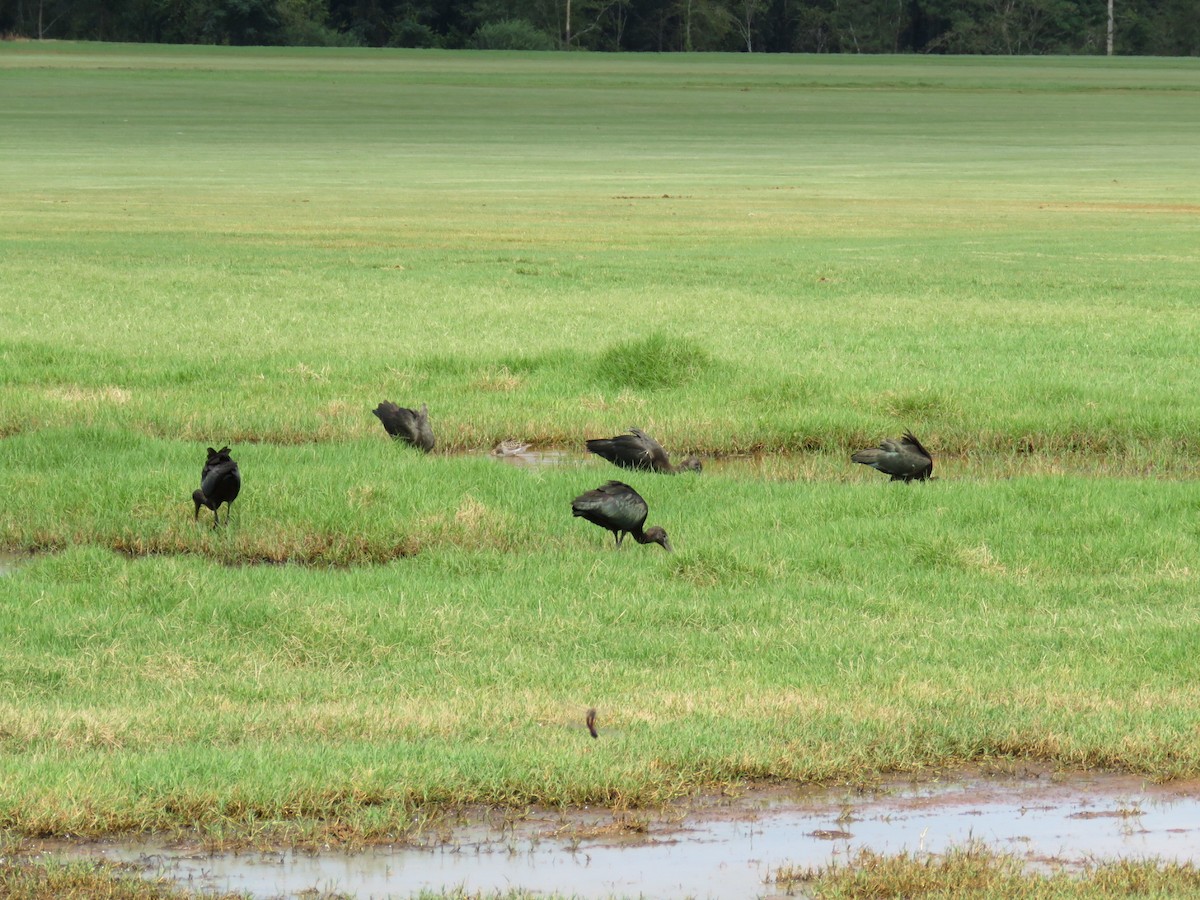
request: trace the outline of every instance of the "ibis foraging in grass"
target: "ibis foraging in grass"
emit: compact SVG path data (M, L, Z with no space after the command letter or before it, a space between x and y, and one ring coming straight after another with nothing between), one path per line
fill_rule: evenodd
M572 503L573 516L580 517L612 532L618 549L626 533L630 535L640 544L657 543L669 552L673 550L665 530L657 525L643 531L643 526L648 514L648 507L644 499L629 485L618 481L608 482L575 498Z

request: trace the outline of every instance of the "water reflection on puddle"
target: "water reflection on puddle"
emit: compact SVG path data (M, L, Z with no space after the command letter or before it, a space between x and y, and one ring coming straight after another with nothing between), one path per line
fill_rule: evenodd
M585 454L563 450L534 450L526 448L515 452L492 453L492 458L498 461L523 468L535 468L570 465L580 465L589 460Z
M1200 862L1200 784L1153 786L1127 776L1081 776L1061 781L1044 776L893 786L879 795L836 790L767 793L703 807L681 821L651 819L645 834L594 836L571 841L551 834L564 823L556 813L542 813L502 834L478 828L463 829L435 849L387 847L360 853L252 852L213 855L149 845L78 848L114 861L141 862L195 889L241 891L256 897L298 897L303 890L336 891L363 898L407 897L423 889L462 888L470 892L506 891L516 888L584 897L647 896L738 898L775 895L767 879L782 865L818 866L841 860L865 847L884 854L938 852L976 840L1041 867L1123 858L1148 858ZM567 816L568 823L582 826L610 819L592 815Z
M27 557L14 553L4 551L0 551L0 577L11 574L22 562L26 561Z

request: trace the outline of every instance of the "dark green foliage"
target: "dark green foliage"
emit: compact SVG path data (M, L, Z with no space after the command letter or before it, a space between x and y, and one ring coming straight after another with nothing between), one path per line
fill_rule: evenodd
M661 0L574 0L568 22L564 7L542 0L495 2L476 0L180 0L47 0L37 3L0 4L0 33L60 39L183 43L336 46L362 44L370 46L548 50L567 46L595 50L668 51L744 51L842 53L1095 54L1105 52L1105 3L1082 0L911 0L899 3L888 0L700 0L684 3ZM1115 7L1115 52L1125 55L1195 55L1200 53L1200 22L1193 0L1124 0Z
M441 42L439 35L428 25L415 18L407 17L394 24L388 45L392 47L419 48L438 47Z
M487 23L478 28L473 37L473 44L476 49L487 50L524 50L543 51L555 49L555 42L553 38L527 21L519 19L508 19L497 22Z
M277 9L281 24L280 44L290 46L353 46L358 43L352 34L340 31L330 26L328 4L320 0L277 0Z

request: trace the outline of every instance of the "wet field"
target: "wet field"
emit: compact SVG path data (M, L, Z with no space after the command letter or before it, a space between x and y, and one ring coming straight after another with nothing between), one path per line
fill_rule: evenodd
M873 790L782 787L749 790L738 796L707 797L655 814L534 810L523 818L501 820L480 810L425 836L420 846L384 846L350 854L336 849L216 852L152 841L58 845L46 849L143 866L148 874L163 874L192 889L246 892L256 898L306 896L304 891L336 892L359 898L407 897L423 889L462 888L470 892L525 890L587 897L638 896L732 898L785 896L787 892L773 881L783 867L815 867L844 862L864 848L883 854L937 853L974 842L1024 861L1031 870L1073 869L1090 862L1152 858L1200 863L1200 783L1153 785L1133 776L1101 773L1061 775L1046 771L996 776L973 774L922 782L894 781Z
M1183 453L1175 457L1137 453L1111 454L1092 452L1043 454L1045 453L1009 453L975 453L956 456L940 453L936 455L934 479L988 481L1026 476L1052 476L1193 479L1200 473L1200 465ZM702 457L704 474L770 481L812 480L816 481L887 480L885 476L850 461L848 455L822 452L807 453L750 453ZM621 470L582 450L533 448L526 446L514 452L506 450L489 454L498 462L523 468L564 467L583 467L608 477L621 478Z
M461 889L486 893L516 889L583 897L650 896L731 898L796 895L793 889L775 884L777 872L850 862L864 849L881 854L936 853L975 842L1022 861L1032 870L1076 869L1089 863L1126 859L1154 859L1200 863L1200 781L1154 785L1134 776L1106 773L1064 774L1024 769L1012 775L958 774L934 780L894 780L869 791L824 787L775 786L701 798L667 810L630 813L602 809L536 810L515 818L479 808L424 832L414 844L380 846L349 853L337 847L209 852L200 842L158 838L93 842L46 841L47 852L133 864L150 875L165 875L194 890L243 892L257 898L300 897L334 893L363 898L408 897L422 890ZM1030 475L1156 476L1184 479L1196 477L1192 462L1146 471L1134 456L1113 460L1085 455L1053 461L1040 457L965 457L938 462L940 477L983 480ZM838 456L731 456L705 461L706 475L779 480L849 480L865 473ZM622 477L620 471L580 452L527 449L497 458L497 465L585 467L598 480ZM0 577L29 558L19 554L0 554Z

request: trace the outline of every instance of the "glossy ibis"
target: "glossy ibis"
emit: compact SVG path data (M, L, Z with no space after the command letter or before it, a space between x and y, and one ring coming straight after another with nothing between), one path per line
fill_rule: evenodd
M643 531L643 526L648 514L648 507L644 499L629 485L618 481L609 481L600 487L586 492L572 500L572 516L580 517L612 532L619 548L625 534L630 534L639 544L658 543L669 552L673 550L665 530L657 525Z
M911 432L907 432L898 440L884 439L878 447L861 450L852 455L852 461L869 466L891 476L891 480L909 482L913 480L924 481L931 477L933 468L933 459L931 455Z
M196 521L201 505L214 511L214 529L219 525L218 507L223 503L227 504L226 524L228 524L233 502L240 492L241 480L238 464L230 457L230 449L227 445L219 450L207 447L207 459L202 471L200 488L193 492L192 498L195 505L194 519Z
M586 441L587 450L622 468L672 474L685 470L699 472L703 469L701 462L696 456L688 456L677 466L671 465L668 455L660 443L640 429L631 428L629 433L605 439L591 439Z
M383 401L371 412L379 418L388 434L428 453L432 450L435 444L435 438L429 423L427 404L422 404L420 411L401 407L389 401Z

